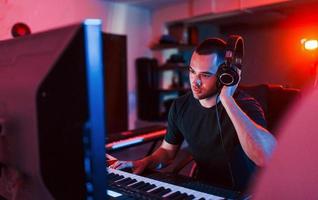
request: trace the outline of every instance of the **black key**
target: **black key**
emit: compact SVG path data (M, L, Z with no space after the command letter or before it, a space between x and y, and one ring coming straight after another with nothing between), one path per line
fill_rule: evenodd
M146 191L150 189L146 189L150 187L148 186L152 185L150 183L146 183L143 187L137 188L142 191Z
M118 179L119 175L113 174L112 174L109 176L108 177L109 180L113 180Z
M181 192L177 191L178 192L175 192L166 197L165 200L166 198L169 199L174 200L176 198L180 195L181 195Z
M132 179L124 184L127 186L137 181L138 180Z
M115 181L119 180L124 178L125 177L121 175L117 175L115 179L113 180Z
M156 194L163 191L165 189L162 187L158 187L160 188L157 188L154 190L149 193L151 194Z
M107 178L111 178L117 175L114 175L116 174L111 173L110 172L107 176Z
M133 179L130 178L127 178L120 180L115 183L117 184L124 184L129 181Z
M145 189L148 185L149 187L149 183L146 183L142 185L137 187L136 189L140 191L144 191L144 187Z
M139 182L130 186L131 188L135 188L138 187L138 186L143 184L143 182Z
M141 181L139 185L133 188L138 189L144 187L146 183L142 181Z
M114 182L112 181L116 178L114 177L109 177L108 176L107 181L112 182Z
M175 198L175 200L184 200L188 195L184 193L182 193L182 194Z
M195 196L193 195L188 196L185 200L191 200L195 198Z
M143 191L145 191L145 192L154 188L157 187L157 186L153 184L151 184L147 185L144 189L143 187Z
M146 183L143 183L143 184L135 188L135 189L143 191L142 190L143 188L147 186Z
M115 184L115 182L120 180L124 178L125 177L121 176L118 175L116 176L110 180L108 182L112 184Z
M170 191L171 193L171 189L164 189L164 190L158 193L157 195L161 197L164 196L164 195L169 193Z

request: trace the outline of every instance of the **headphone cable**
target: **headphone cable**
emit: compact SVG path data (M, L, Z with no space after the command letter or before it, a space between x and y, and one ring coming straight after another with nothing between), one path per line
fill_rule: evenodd
M217 106L219 98L219 93L217 93L216 100L216 116L217 120L218 130L220 136L222 147L226 157L228 166L230 173L231 177L232 187L235 188L236 184L235 185L235 181L232 170L232 166L226 150L225 147L223 138L221 125L218 111L218 106ZM220 113L221 115L223 110L222 108L224 107L221 107L221 113Z

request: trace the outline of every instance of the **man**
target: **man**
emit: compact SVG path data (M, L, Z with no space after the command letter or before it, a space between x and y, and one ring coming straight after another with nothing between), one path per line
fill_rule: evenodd
M226 43L222 40L215 38L204 40L196 49L191 58L189 70L189 75L192 92L185 95L175 100L170 109L168 120L168 129L164 140L160 147L151 155L140 160L127 162L123 161L119 161L112 165L113 168L120 169L128 167L132 167L134 173L140 174L147 168L153 169L169 164L175 157L181 143L185 140L188 145L188 149L196 163L198 168L197 173L197 178L205 182L237 190L244 190L253 171L256 166L263 167L270 156L276 144L276 140L265 128L265 121L263 112L258 104L254 99L239 91L234 94L237 85L221 88L217 87L217 79L216 75L219 67L224 61ZM237 69L238 72L240 76L240 70Z

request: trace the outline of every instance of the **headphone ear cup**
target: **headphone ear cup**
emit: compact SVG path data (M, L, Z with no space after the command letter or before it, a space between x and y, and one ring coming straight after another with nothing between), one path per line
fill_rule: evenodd
M226 68L226 64L225 63L221 63L223 64L219 65L216 75L217 79L217 88L221 89L224 84L223 85L220 79L221 75L222 75Z
M239 80L239 75L235 67L236 66L228 66L224 63L222 64L221 64L218 70L217 75L217 85L219 88L224 85L227 86L232 86L237 84Z
M234 80L233 79L233 84L232 82L231 87L232 85L236 85L239 81L240 76L239 75L238 70L237 72L237 67L233 65L230 69Z

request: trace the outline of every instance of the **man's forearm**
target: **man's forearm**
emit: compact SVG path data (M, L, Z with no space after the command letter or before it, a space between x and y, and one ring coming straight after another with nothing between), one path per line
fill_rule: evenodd
M244 151L247 155L253 162L259 166L264 166L267 161L271 155L273 150L276 145L276 141L274 137L265 129L257 124L246 115L237 104L233 98L229 97L230 98L226 98L220 99L229 116L233 124L238 135L238 137Z
M169 152L169 150L167 150L161 147L159 147L153 154L149 156L144 158L150 160L150 166L149 164L148 168L153 169L160 168L164 166L166 166L171 163L175 156L174 153Z

